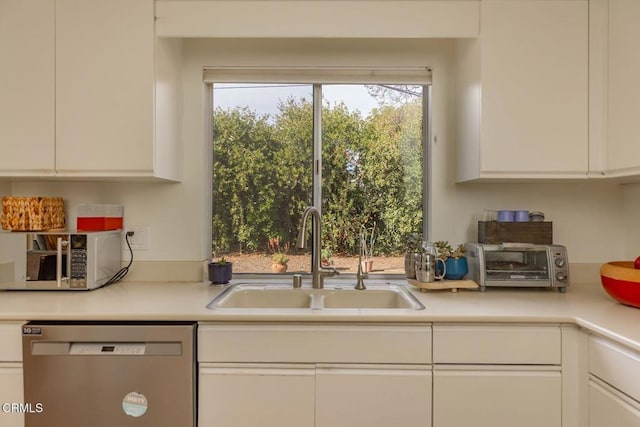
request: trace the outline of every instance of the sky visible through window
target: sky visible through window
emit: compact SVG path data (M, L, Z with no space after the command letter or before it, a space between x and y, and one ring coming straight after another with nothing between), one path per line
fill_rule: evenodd
M268 114L273 117L278 111L277 105L273 99L285 100L289 97L311 100L312 96L311 86L307 84L251 84L234 83L230 84L216 84L214 103L215 107L220 107L224 109L233 108L244 104L259 115ZM323 100L331 105L339 102L343 102L348 105L350 109L358 110L365 116L369 115L372 109L379 106L378 102L375 97L371 96L364 85L325 85L323 89Z

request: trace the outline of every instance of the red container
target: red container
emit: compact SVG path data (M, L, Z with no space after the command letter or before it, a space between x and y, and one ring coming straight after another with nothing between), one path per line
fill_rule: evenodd
M124 210L122 205L79 205L77 210L78 214L77 219L77 230L82 231L101 231L123 229L123 212Z
M640 269L635 269L632 261L615 261L604 264L600 269L601 281L604 289L611 297L623 304L635 307L640 308Z

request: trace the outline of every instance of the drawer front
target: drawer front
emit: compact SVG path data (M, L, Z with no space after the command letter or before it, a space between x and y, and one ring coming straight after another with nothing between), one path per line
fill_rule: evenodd
M589 380L589 399L588 403L589 419L589 427L610 427L615 419L615 427L640 427L640 404L628 398L606 384L596 379Z
M505 325L433 325L433 363L450 364L528 364L557 365L561 364L561 332L559 326Z
M630 375L630 373L635 373L640 372L640 354L601 338L592 336L589 339L589 372L635 399L640 401L640 384L637 375Z
M22 362L22 323L0 323L0 362Z
M203 362L258 362L327 363L390 363L427 364L431 362L431 327L426 325L397 325L280 325L200 325L198 331L198 361Z
M465 426L482 427L542 427L560 427L562 423L562 383L560 370L501 370L487 367L487 370L434 370L433 425L440 427L461 427Z

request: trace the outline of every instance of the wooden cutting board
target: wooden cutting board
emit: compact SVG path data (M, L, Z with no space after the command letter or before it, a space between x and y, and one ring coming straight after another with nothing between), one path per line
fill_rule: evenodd
M430 290L440 290L447 289L452 291L450 292L456 292L460 289L476 289L480 286L474 281L469 279L461 280L440 280L433 282L420 282L414 279L407 279L407 282L411 285L420 288L421 292L426 292Z

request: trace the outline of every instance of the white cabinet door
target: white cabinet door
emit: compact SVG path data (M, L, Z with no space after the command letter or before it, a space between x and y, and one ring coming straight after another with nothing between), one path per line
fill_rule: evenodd
M608 63L608 119L607 168L610 173L621 175L632 174L640 174L640 135L637 124L640 107L640 55L637 44L640 39L640 2L636 0L609 0Z
M124 176L147 175L154 169L154 0L56 0L56 164L58 172L63 175L98 176Z
M54 168L54 92L55 88L54 59L54 35L55 4L54 0L0 0L0 93L0 176L40 175L53 174Z
M22 364L18 363L0 363L0 405L3 405L0 409L0 425L4 427L24 427L24 414L20 412L17 408L12 408L10 404L19 404L23 403L23 381Z
M481 3L482 147L482 166L485 171L561 175L567 174L586 175L588 164L588 3L584 1L535 1L488 0Z
M406 427L427 427L431 425L431 375L430 366L383 365L379 366L355 365L331 366L318 366L316 381L316 427L386 427L396 425Z
M481 29L480 40L457 41L457 58L459 118L458 181L482 178L564 178L586 177L588 165L588 2L584 0L539 1L535 0L482 0L481 5Z
M589 380L589 400L588 404L589 412L589 427L640 427L640 404L605 384L597 380Z
M485 367L487 368L451 369L434 369L433 427L458 427L463 426L486 427L549 427L561 427L561 376L560 371L528 370L524 367L510 369L503 367Z
M296 365L206 364L201 363L199 370L199 427L237 427L260 426L297 427L314 427L314 399L315 365Z

